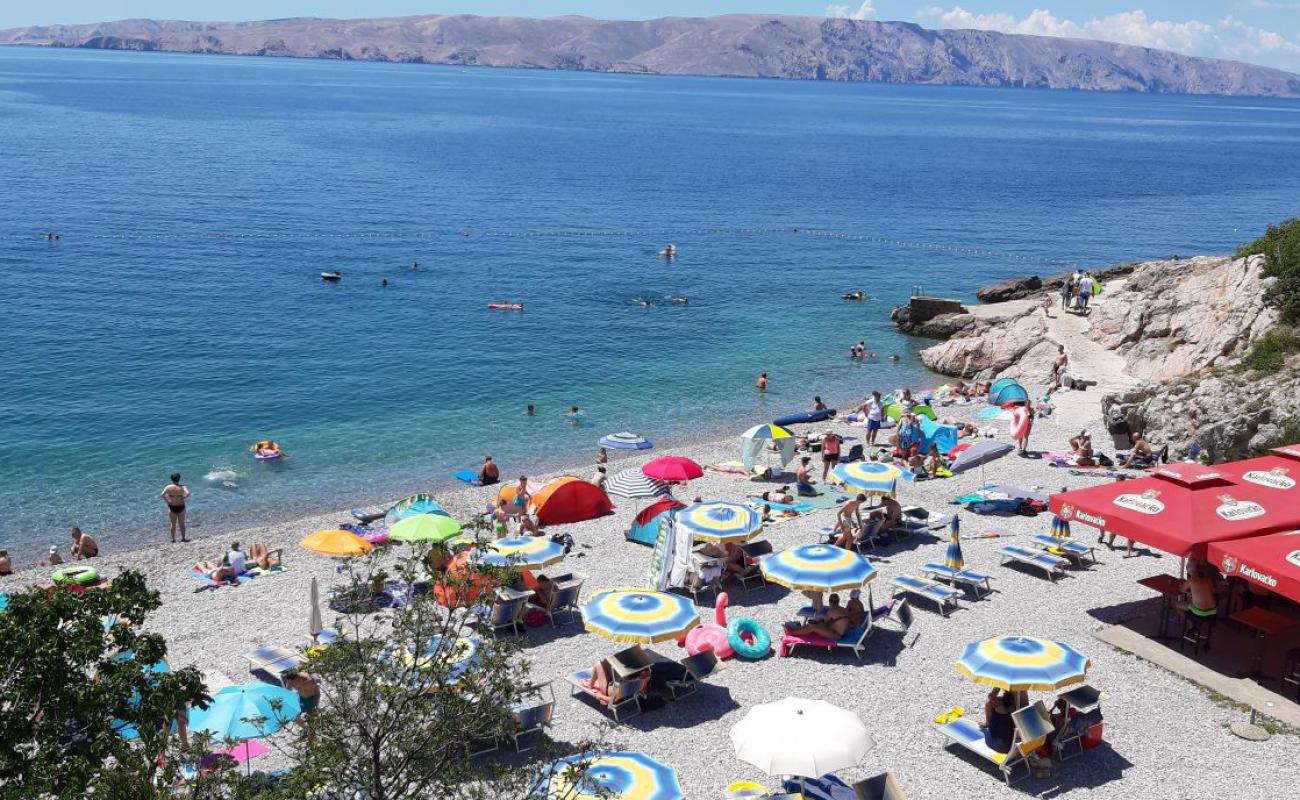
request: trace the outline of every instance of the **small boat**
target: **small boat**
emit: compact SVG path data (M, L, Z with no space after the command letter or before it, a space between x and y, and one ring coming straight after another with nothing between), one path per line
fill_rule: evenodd
M320 274L322 280L330 282L342 281L343 274L341 270L335 270L333 271L327 271Z
M271 440L262 440L250 446L250 451L253 455L254 459L258 461L268 461L280 459L286 455L278 444Z
M842 294L842 299L852 301L860 301L865 299L865 292L860 290L853 292L849 292Z
M500 310L523 311L525 306L521 303L498 302L488 304L486 309L493 310Z

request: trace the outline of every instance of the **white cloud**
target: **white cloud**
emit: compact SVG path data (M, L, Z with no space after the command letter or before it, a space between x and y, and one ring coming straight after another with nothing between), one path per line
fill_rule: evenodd
M1023 17L1001 12L987 13L972 12L960 6L950 8L932 7L920 10L917 16L921 21L943 28L980 29L1034 35L1096 39L1180 52L1187 54L1256 62L1300 72L1300 44L1274 32L1252 26L1230 16L1214 22L1194 20L1178 21L1152 19L1141 9L1081 20L1064 19L1045 9L1036 9Z
M857 20L874 20L877 14L873 0L864 0L855 11L850 11L851 5L829 4L826 9L826 16L833 18L845 18Z

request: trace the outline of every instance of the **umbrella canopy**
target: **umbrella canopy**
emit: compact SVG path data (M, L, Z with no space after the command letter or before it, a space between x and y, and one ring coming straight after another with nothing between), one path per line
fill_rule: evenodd
M1240 578L1260 586L1270 591L1300 602L1300 532L1288 532L1265 536L1211 543L1208 549L1208 562L1220 566L1224 576Z
M960 523L958 514L954 514L950 522L950 540L946 555L945 564L953 570L963 570L965 565L960 538Z
M1090 659L1069 645L1028 636L1005 636L975 642L967 646L961 658L955 665L959 671L979 683L1011 691L1025 691L1030 690L1053 691L1085 680Z
M312 552L333 557L346 557L362 555L372 550L373 545L350 531L340 530L321 530L311 534L300 541L300 546Z
M309 598L310 605L308 623L308 632L314 641L323 630L323 624L320 609L319 589L317 578L313 575L310 585Z
M621 432L601 437L598 441L598 445L607 448L625 450L645 450L650 449L654 446L651 441L642 436L628 432Z
M880 462L865 461L838 465L830 472L834 479L846 487L868 495L894 496L898 479L909 480L913 477L911 473L896 466Z
M978 466L982 466L1011 452L1014 448L1011 444L989 440L984 440L968 446L958 454L950 467L950 471L957 474Z
M667 593L637 589L614 589L599 592L588 602L581 607L581 613L587 630L617 642L649 644L678 638L699 624L700 620L693 601L689 598Z
M676 514L676 524L685 528L691 532L694 540L717 543L748 541L762 529L762 515L750 506L720 501L692 504Z
M796 448L796 439L794 434L784 427L773 424L763 424L752 428L741 435L741 460L747 469L752 469L759 458L769 445L776 447L783 467L793 459Z
M855 767L875 744L858 714L819 700L786 698L781 700L753 707L730 732L736 757L771 775L785 775L816 778L838 770Z
M457 682L469 671L477 665L480 659L481 641L475 638L436 635L431 638L418 659L409 651L403 654L407 663L426 670L435 661L444 660L447 666L449 682Z
M1300 502L1300 444L1272 449L1271 455L1217 465L1215 468L1234 480L1271 489L1293 502Z
M550 768L544 798L556 800L684 800L685 796L673 769L639 752L616 751L600 754L590 752L560 759Z
M857 588L874 580L878 574L875 568L866 557L856 552L831 545L810 544L793 547L779 553L765 557L761 562L760 567L765 579L794 590L830 592Z
M460 522L442 514L425 513L406 517L392 526L389 531L389 539L411 543L441 543L456 536L461 530Z
M661 497L668 494L668 487L664 482L646 476L642 470L634 468L619 472L607 481L605 489L608 495L622 497L630 499L647 499Z
M439 514L446 515L446 511L431 495L424 493L416 493L396 503L388 510L385 516L385 522L390 526L403 519L418 514Z
M703 471L699 464L688 458L677 456L662 456L651 461L642 467L642 472L648 477L662 481L675 482L681 482L693 480L703 476Z
M1057 538L1070 538L1071 533L1070 524L1059 516L1054 515L1051 523L1050 536Z
M189 715L189 728L191 735L207 732L220 742L229 739L240 741L264 737L279 730L301 712L298 692L261 682L224 687L214 695L207 709L193 708ZM263 718L260 722L248 721Z
M474 563L492 567L526 570L539 569L558 562L564 558L565 553L563 545L559 544L544 536L516 536L496 540L486 544L471 557Z

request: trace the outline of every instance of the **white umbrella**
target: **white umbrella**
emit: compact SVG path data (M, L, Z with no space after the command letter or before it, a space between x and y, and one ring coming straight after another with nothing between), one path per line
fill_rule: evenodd
M730 732L735 754L740 759L759 768L767 774L818 778L838 770L855 767L875 744L858 714L819 700L786 698L752 708Z
M317 578L313 576L311 580L310 589L310 605L308 626L310 635L314 641L316 640L323 629L320 607L319 592Z

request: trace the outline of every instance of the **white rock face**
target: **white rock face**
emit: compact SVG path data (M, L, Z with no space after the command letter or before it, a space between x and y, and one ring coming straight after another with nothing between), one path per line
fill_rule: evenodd
M1050 369L1053 355L1041 355L1048 350L1054 355L1056 345L1048 340L1046 326L1037 311L1025 311L1015 315L981 318L959 336L922 351L919 357L924 365L940 373L966 378L985 379L1010 374L1038 383L1045 383L1046 379L1032 380L1041 372L1044 377Z

